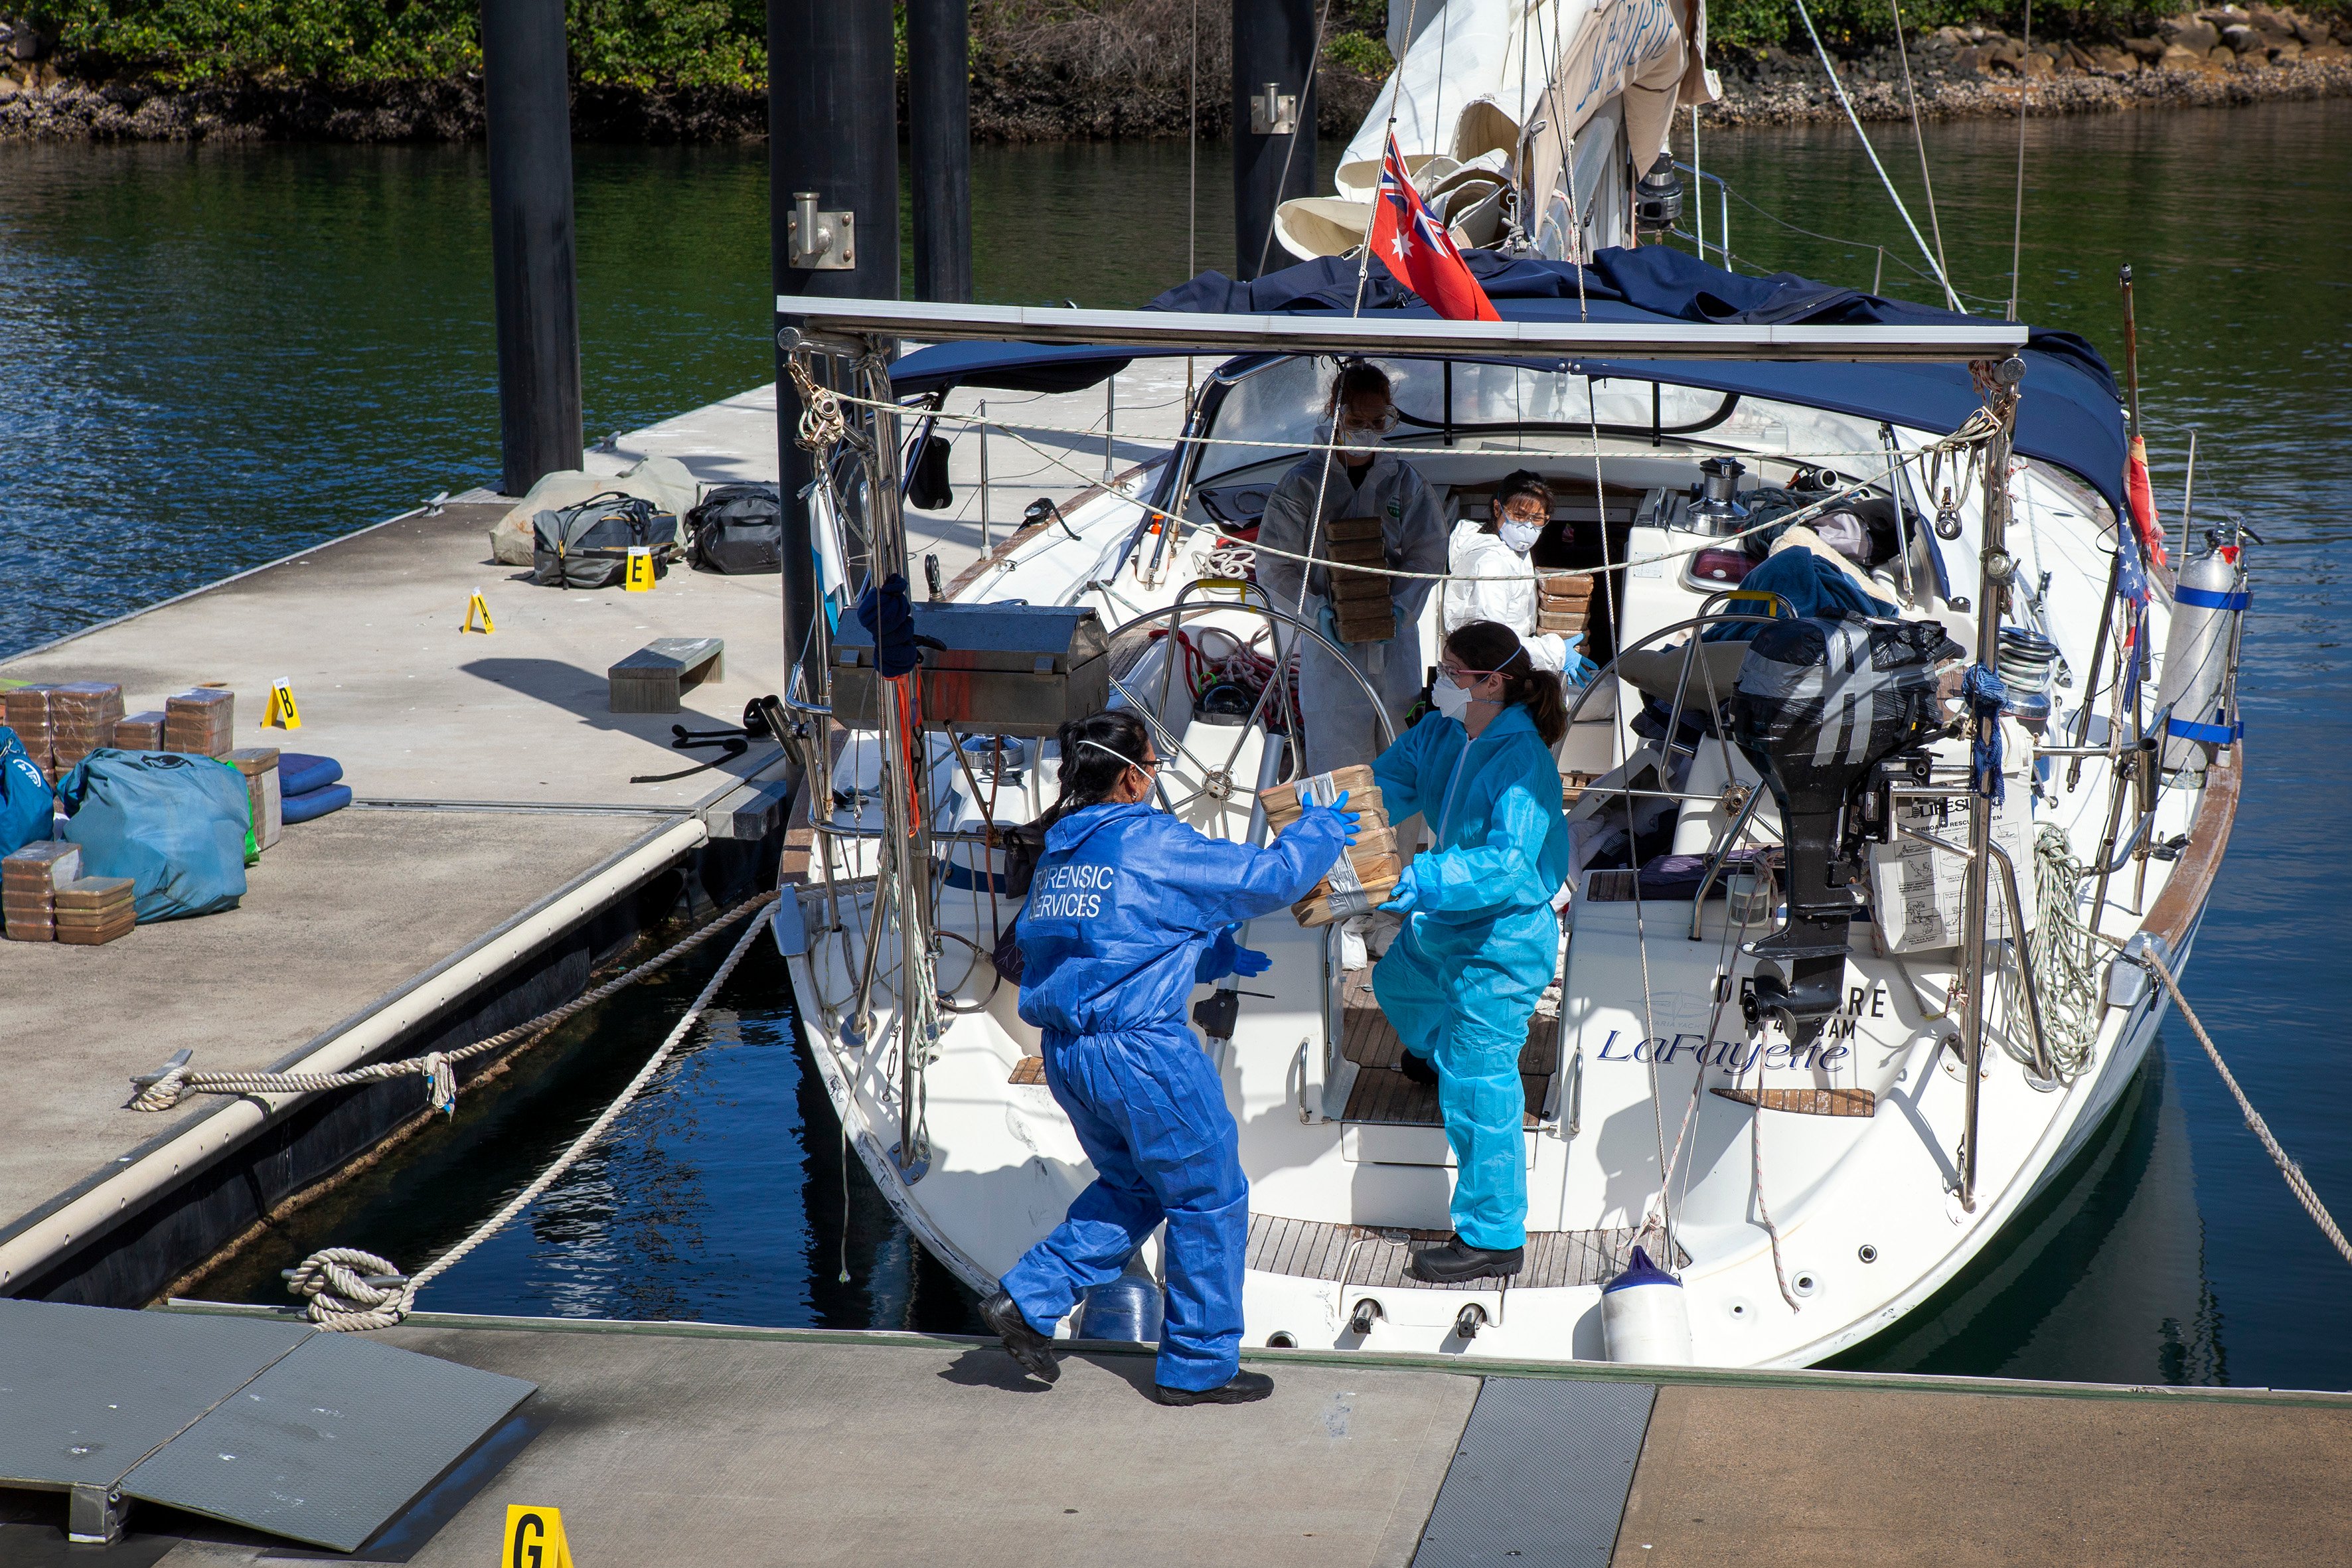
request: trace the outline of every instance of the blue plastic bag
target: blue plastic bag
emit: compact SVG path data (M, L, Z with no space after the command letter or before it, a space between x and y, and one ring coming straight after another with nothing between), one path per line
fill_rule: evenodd
M9 855L26 844L49 838L52 830L53 792L38 766L33 763L14 730L0 724L0 856Z
M207 756L104 749L91 753L67 776L58 789L70 815L62 837L81 846L83 876L132 879L137 919L142 922L216 912L236 908L247 889L245 849L252 820L247 783L236 770Z

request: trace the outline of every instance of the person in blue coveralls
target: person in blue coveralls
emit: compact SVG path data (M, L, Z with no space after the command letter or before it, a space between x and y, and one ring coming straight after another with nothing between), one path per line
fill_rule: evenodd
M1429 713L1372 763L1390 820L1422 815L1434 845L1410 861L1384 909L1404 914L1404 925L1373 971L1374 995L1405 1047L1402 1069L1421 1082L1433 1081L1458 1173L1451 1207L1454 1239L1419 1251L1410 1265L1417 1279L1438 1283L1517 1273L1522 1266L1527 1207L1522 1124L1525 1101L1517 1064L1536 1004L1556 971L1559 927L1550 901L1570 873L1570 843L1553 749L1566 733L1568 717L1559 676L1538 667L1515 632L1495 622L1471 622L1445 638Z
M1063 1223L1008 1270L980 1312L1024 1369L1050 1384L1058 1376L1051 1332L1087 1289L1116 1279L1140 1242L1166 1220L1166 1301L1154 1395L1162 1405L1236 1404L1265 1397L1272 1379L1239 1370L1248 1190L1221 1078L1183 1017L1193 987L1229 973L1258 974L1270 960L1234 942L1234 925L1284 908L1311 891L1352 839L1356 816L1335 807L1308 809L1266 847L1211 838L1147 803L1158 763L1146 726L1132 710L1108 710L1061 727L1058 796L1016 932L1023 962L1018 1013L1043 1032L1044 1076L1097 1173Z

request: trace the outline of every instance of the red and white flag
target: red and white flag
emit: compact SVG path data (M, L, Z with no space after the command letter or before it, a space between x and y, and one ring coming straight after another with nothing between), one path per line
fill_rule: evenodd
M1405 173L1404 163L1391 133L1388 140L1368 243L1394 277L1447 320L1499 321L1499 317L1444 225L1428 213Z
M2126 480L2126 499L2133 523L2148 559L2158 567L2167 565L2167 554L2155 505L2145 446L2141 437L2135 432L2129 442Z

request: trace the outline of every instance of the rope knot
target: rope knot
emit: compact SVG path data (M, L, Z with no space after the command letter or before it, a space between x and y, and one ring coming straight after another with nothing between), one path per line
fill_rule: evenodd
M134 1092L128 1108L141 1111L152 1112L173 1110L186 1094L185 1080L191 1069L187 1061L178 1061L172 1064L159 1074L144 1079L133 1078Z
M322 1328L335 1331L351 1331L394 1326L404 1318L415 1295L414 1284L390 1261L361 1249L336 1247L314 1253L286 1273L288 1293L309 1298L307 1315Z
M447 1055L436 1051L428 1053L417 1061L417 1069L427 1081L430 1109L453 1116L457 1092L454 1068Z

